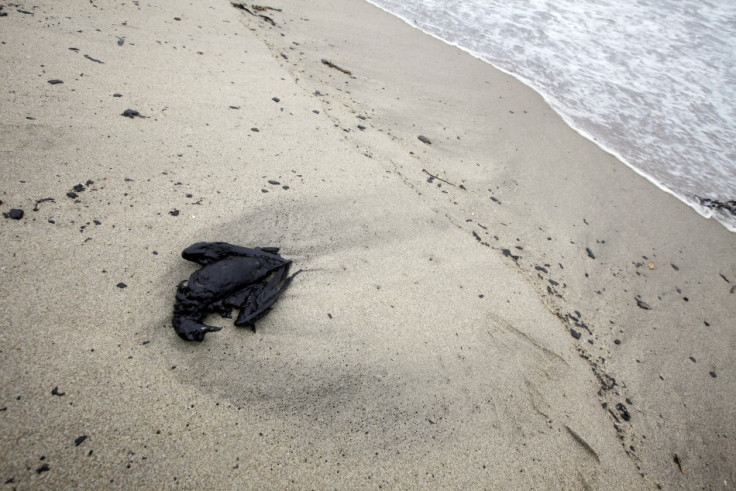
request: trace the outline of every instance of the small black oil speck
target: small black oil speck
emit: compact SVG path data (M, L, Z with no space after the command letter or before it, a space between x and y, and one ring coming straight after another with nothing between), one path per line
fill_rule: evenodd
M637 306L645 310L651 310L651 308L649 304L638 298L636 298Z
M8 212L3 212L3 216L6 218L15 219L13 220L18 220L22 219L24 215L24 211L21 209L12 209Z
M128 285L122 282L119 282L116 286L121 289L127 288Z
M631 417L630 413L626 407L623 403L618 403L616 407L620 414L622 418L626 421L630 421Z

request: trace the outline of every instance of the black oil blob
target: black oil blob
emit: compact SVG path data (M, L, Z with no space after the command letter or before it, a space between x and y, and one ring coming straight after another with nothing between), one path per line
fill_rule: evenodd
M184 259L201 264L202 268L190 275L189 279L180 283L177 290L172 325L181 338L190 341L202 341L207 332L219 331L221 327L204 325L204 318L212 312L230 318L233 307L241 310L235 322L236 326L249 326L255 331L254 322L269 311L283 290L287 288L296 274L289 276L291 262L278 255L278 248L268 247L252 249L222 242L198 242L185 249L181 254Z

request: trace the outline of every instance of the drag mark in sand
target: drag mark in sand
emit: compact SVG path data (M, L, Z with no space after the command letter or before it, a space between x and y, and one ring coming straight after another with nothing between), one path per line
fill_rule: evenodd
M592 448L588 442L583 439L580 435L567 425L564 425L567 430L574 440L582 446L590 455L594 457L596 461L601 462L598 453Z

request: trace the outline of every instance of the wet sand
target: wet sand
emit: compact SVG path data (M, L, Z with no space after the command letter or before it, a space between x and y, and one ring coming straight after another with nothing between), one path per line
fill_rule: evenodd
M63 5L45 0L2 10L2 138L1 210L24 209L22 219L0 218L3 333L0 403L0 478L8 488L50 487L368 488L387 487L720 488L733 486L736 455L736 331L736 236L656 188L565 125L538 95L512 78L360 0L268 3L278 10L237 9L225 1ZM183 248L202 240L277 247L302 272L253 333L214 315L208 320L224 327L198 344L181 341L170 325L176 285L197 268L180 257ZM122 117L127 108L143 117Z

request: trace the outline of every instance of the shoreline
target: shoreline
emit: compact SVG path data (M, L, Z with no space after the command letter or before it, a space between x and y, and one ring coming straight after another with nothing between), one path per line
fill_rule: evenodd
M370 4L388 14L398 18L409 26L444 43L456 48L473 57L514 78L537 93L558 115L570 128L605 152L610 154L634 172L648 181L661 191L671 195L691 208L704 218L716 220L730 232L736 232L736 212L730 210L723 205L728 203L717 201L721 199L729 199L706 196L688 195L672 190L655 177L648 174L625 158L620 152L601 142L595 136L577 126L573 120L562 111L555 108L556 104L551 102L554 98L546 94L535 86L535 84L523 76L508 70L485 59L479 54L456 43L446 40L431 32L418 27L409 20L384 8L370 0L365 0ZM715 206L708 206L703 203L716 201ZM719 208L725 209L719 214ZM733 208L733 203L729 206Z
M736 238L664 192L653 195L651 184L567 126L536 92L481 60L415 29L364 0L272 3L273 10L249 13L220 0L189 6L165 0L156 5L62 6L41 0L30 15L12 11L5 19L4 86L2 151L10 165L2 181L2 208L25 208L22 220L2 219L4 327L0 446L4 454L0 477L12 486L351 487L541 487L596 488L713 487L734 481L730 464L736 457L736 363L732 358ZM170 325L176 285L195 269L179 256L193 242L221 240L249 247L274 246L302 272L252 333L214 315L207 321L223 327L200 344L181 341ZM121 117L126 108L139 111L143 118Z

